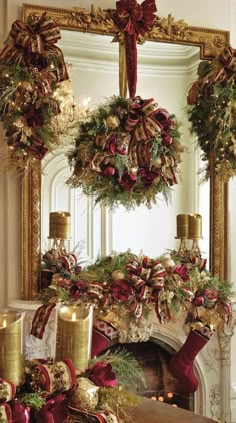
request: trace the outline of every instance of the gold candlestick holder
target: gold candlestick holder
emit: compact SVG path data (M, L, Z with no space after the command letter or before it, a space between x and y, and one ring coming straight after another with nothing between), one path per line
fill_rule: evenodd
M201 258L202 256L201 251L199 245L199 240L197 239L193 239L193 241L191 250L191 254L194 258L195 257Z
M18 313L11 311L5 312L0 312L0 374L2 378L7 380L17 385L21 384L24 380L24 370L23 347L23 322L25 313Z
M61 253L62 255L66 253L65 240L66 240L70 239L71 235L71 216L69 212L59 211L57 212L50 212L49 217L49 236L48 238L53 240L52 247L52 249Z
M192 244L191 253L193 256L201 258L201 253L199 245L199 240L202 239L202 218L200 214L190 214L189 217L189 239L192 239Z
M69 212L59 211L57 212L50 212L49 217L49 238L52 239L65 240L70 238L71 227L70 218L71 216Z
M57 335L56 356L57 361L67 358L71 359L77 372L79 373L87 368L91 353L92 328L93 320L93 305L87 306L83 305L59 304L58 309Z
M180 239L180 243L178 251L178 253L180 256L184 256L188 250L187 251L186 241L188 238L188 237L189 215L185 214L180 214L176 216L177 224L177 237L176 235L175 239Z

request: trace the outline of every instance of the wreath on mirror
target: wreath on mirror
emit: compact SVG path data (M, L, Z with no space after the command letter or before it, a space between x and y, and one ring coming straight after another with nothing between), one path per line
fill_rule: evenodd
M17 19L13 24L8 38L3 49L0 54L0 119L6 132L7 141L10 151L11 165L19 169L24 169L35 160L41 160L50 148L58 142L51 128L50 122L51 118L60 112L59 104L53 96L58 83L68 79L67 71L62 52L55 44L61 38L59 29L55 22L44 13L41 17L30 15L26 23Z
M181 161L181 153L183 149L180 143L179 125L175 117L170 115L166 109L160 108L152 98L145 100L138 96L130 99L119 96L113 96L90 113L86 121L80 123L78 134L73 150L69 152L68 157L73 173L67 182L72 187L80 187L85 194L94 194L96 203L110 207L121 205L128 209L144 204L149 207L156 202L156 195L162 193L167 199L171 187L178 182L178 166Z
M236 175L236 71L236 51L228 46L211 62L204 61L199 64L198 71L198 79L191 87L188 94L188 103L190 107L188 114L192 133L197 134L197 141L203 153L201 159L207 163L205 169L205 178L208 179L210 172L210 162L214 163L214 170L227 181L232 176Z

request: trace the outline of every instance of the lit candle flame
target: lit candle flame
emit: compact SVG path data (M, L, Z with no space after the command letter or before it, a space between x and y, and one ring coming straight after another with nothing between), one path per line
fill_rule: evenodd
M6 328L7 326L7 322L4 318L3 323L3 328Z
M72 321L76 321L76 313L74 312L73 311L71 319Z
M88 97L83 100L83 105L84 107L88 107L90 102L91 102L91 97Z
M173 393L172 392L168 392L167 395L168 398L173 398Z

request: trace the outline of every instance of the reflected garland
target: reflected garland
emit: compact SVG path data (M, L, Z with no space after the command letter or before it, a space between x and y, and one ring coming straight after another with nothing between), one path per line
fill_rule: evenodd
M188 103L190 106L188 114L192 127L192 133L197 134L197 141L203 152L202 158L206 163L205 174L206 180L209 176L210 172L210 166L209 161L214 160L216 173L222 176L227 181L229 177L236 175L236 86L235 82L236 72L236 52L228 45L218 57L211 62L200 62L198 69L198 79L191 87L188 94Z
M149 207L156 202L156 197L160 192L167 198L171 187L178 182L178 166L181 160L180 155L183 150L179 140L180 135L175 117L169 115L168 111L158 106L153 99L144 100L140 97L129 99L113 96L105 103L98 106L96 110L90 114L87 120L79 125L79 133L75 143L75 147L68 155L70 165L74 171L67 183L73 187L82 187L84 194L94 194L96 202L102 205L110 207L122 205L128 209L143 204Z

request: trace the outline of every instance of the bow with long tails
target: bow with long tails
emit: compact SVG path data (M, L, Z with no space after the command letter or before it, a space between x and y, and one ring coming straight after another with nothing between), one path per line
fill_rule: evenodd
M144 0L140 6L136 0L120 0L116 2L116 14L114 15L114 19L119 29L124 33L125 39L126 60L127 74L129 93L130 97L133 98L136 92L137 78L137 40L139 35L144 36L147 31L151 29L155 19L155 13L157 9L155 4L155 0Z
M50 73L54 73L58 82L68 79L68 76L62 52L55 44L61 37L59 28L55 22L45 13L44 13L39 20L32 23L32 25L26 23L20 20L16 20L12 25L9 39L0 54L0 60L4 60L7 63L15 61L21 62L27 66L32 65L41 69L51 65L45 62L45 54L54 55L57 59L50 68Z

